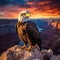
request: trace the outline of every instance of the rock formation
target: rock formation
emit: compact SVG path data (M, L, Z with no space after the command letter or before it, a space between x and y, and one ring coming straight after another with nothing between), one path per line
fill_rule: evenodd
M35 48L29 52L28 49L27 51L25 47L25 49L21 49L21 47L17 45L14 46L10 48L6 51L0 56L0 60L60 60L60 55L56 55L58 56L53 55L53 51L50 49L48 50L44 50L40 51L37 46L36 48Z

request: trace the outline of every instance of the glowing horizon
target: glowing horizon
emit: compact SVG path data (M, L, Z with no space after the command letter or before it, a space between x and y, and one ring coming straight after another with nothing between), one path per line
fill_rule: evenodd
M46 12L42 11L37 10L39 11L35 11L36 8L31 7L33 8L26 8L28 9L24 8L14 7L10 8L12 7L8 8L10 7L4 7L2 8L6 9L1 12L0 13L0 18L18 18L19 12L23 10L29 10L31 13L31 17L29 18L60 18L60 16L57 11L53 13L52 12L54 11L50 10L48 10L44 11ZM13 10L13 12L11 11L8 10ZM52 13L48 13L48 11L50 12ZM18 9L17 10L17 11L14 10Z

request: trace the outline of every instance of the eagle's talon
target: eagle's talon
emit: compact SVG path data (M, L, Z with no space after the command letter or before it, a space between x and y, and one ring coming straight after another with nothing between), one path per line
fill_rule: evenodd
M22 49L26 48L26 45L24 45L20 48Z
M31 49L32 48L27 48L27 52L28 50L30 53Z
M26 49L29 51L31 51L32 50L32 46L30 46Z

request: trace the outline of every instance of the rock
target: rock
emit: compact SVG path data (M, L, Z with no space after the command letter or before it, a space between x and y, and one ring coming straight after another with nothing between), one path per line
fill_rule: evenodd
M34 52L33 50L31 51L30 52L25 49L21 49L21 47L17 45L14 46L10 48L5 52L2 54L0 59L3 60L41 60L39 59L43 60L41 59L43 58L41 53L38 49L34 49Z
M43 50L41 51L36 47L34 48L30 51L26 50L26 47L25 49L21 49L21 46L16 45L10 48L6 51L0 56L0 60L49 60L47 59L52 60L54 60L54 58L58 60L60 60L60 55L57 56L53 55L53 51L51 49L47 50Z
M60 55L56 56L57 55L53 55L51 58L51 60L60 60Z

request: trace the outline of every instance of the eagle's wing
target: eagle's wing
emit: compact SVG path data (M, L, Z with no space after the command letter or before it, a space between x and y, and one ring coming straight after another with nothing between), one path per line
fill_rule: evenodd
M17 29L19 25L18 21L15 26L17 35L18 37L18 29Z
M34 37L35 38L40 38L40 34L38 29L35 23L31 21L28 21L26 24L26 30L28 34L28 36Z

